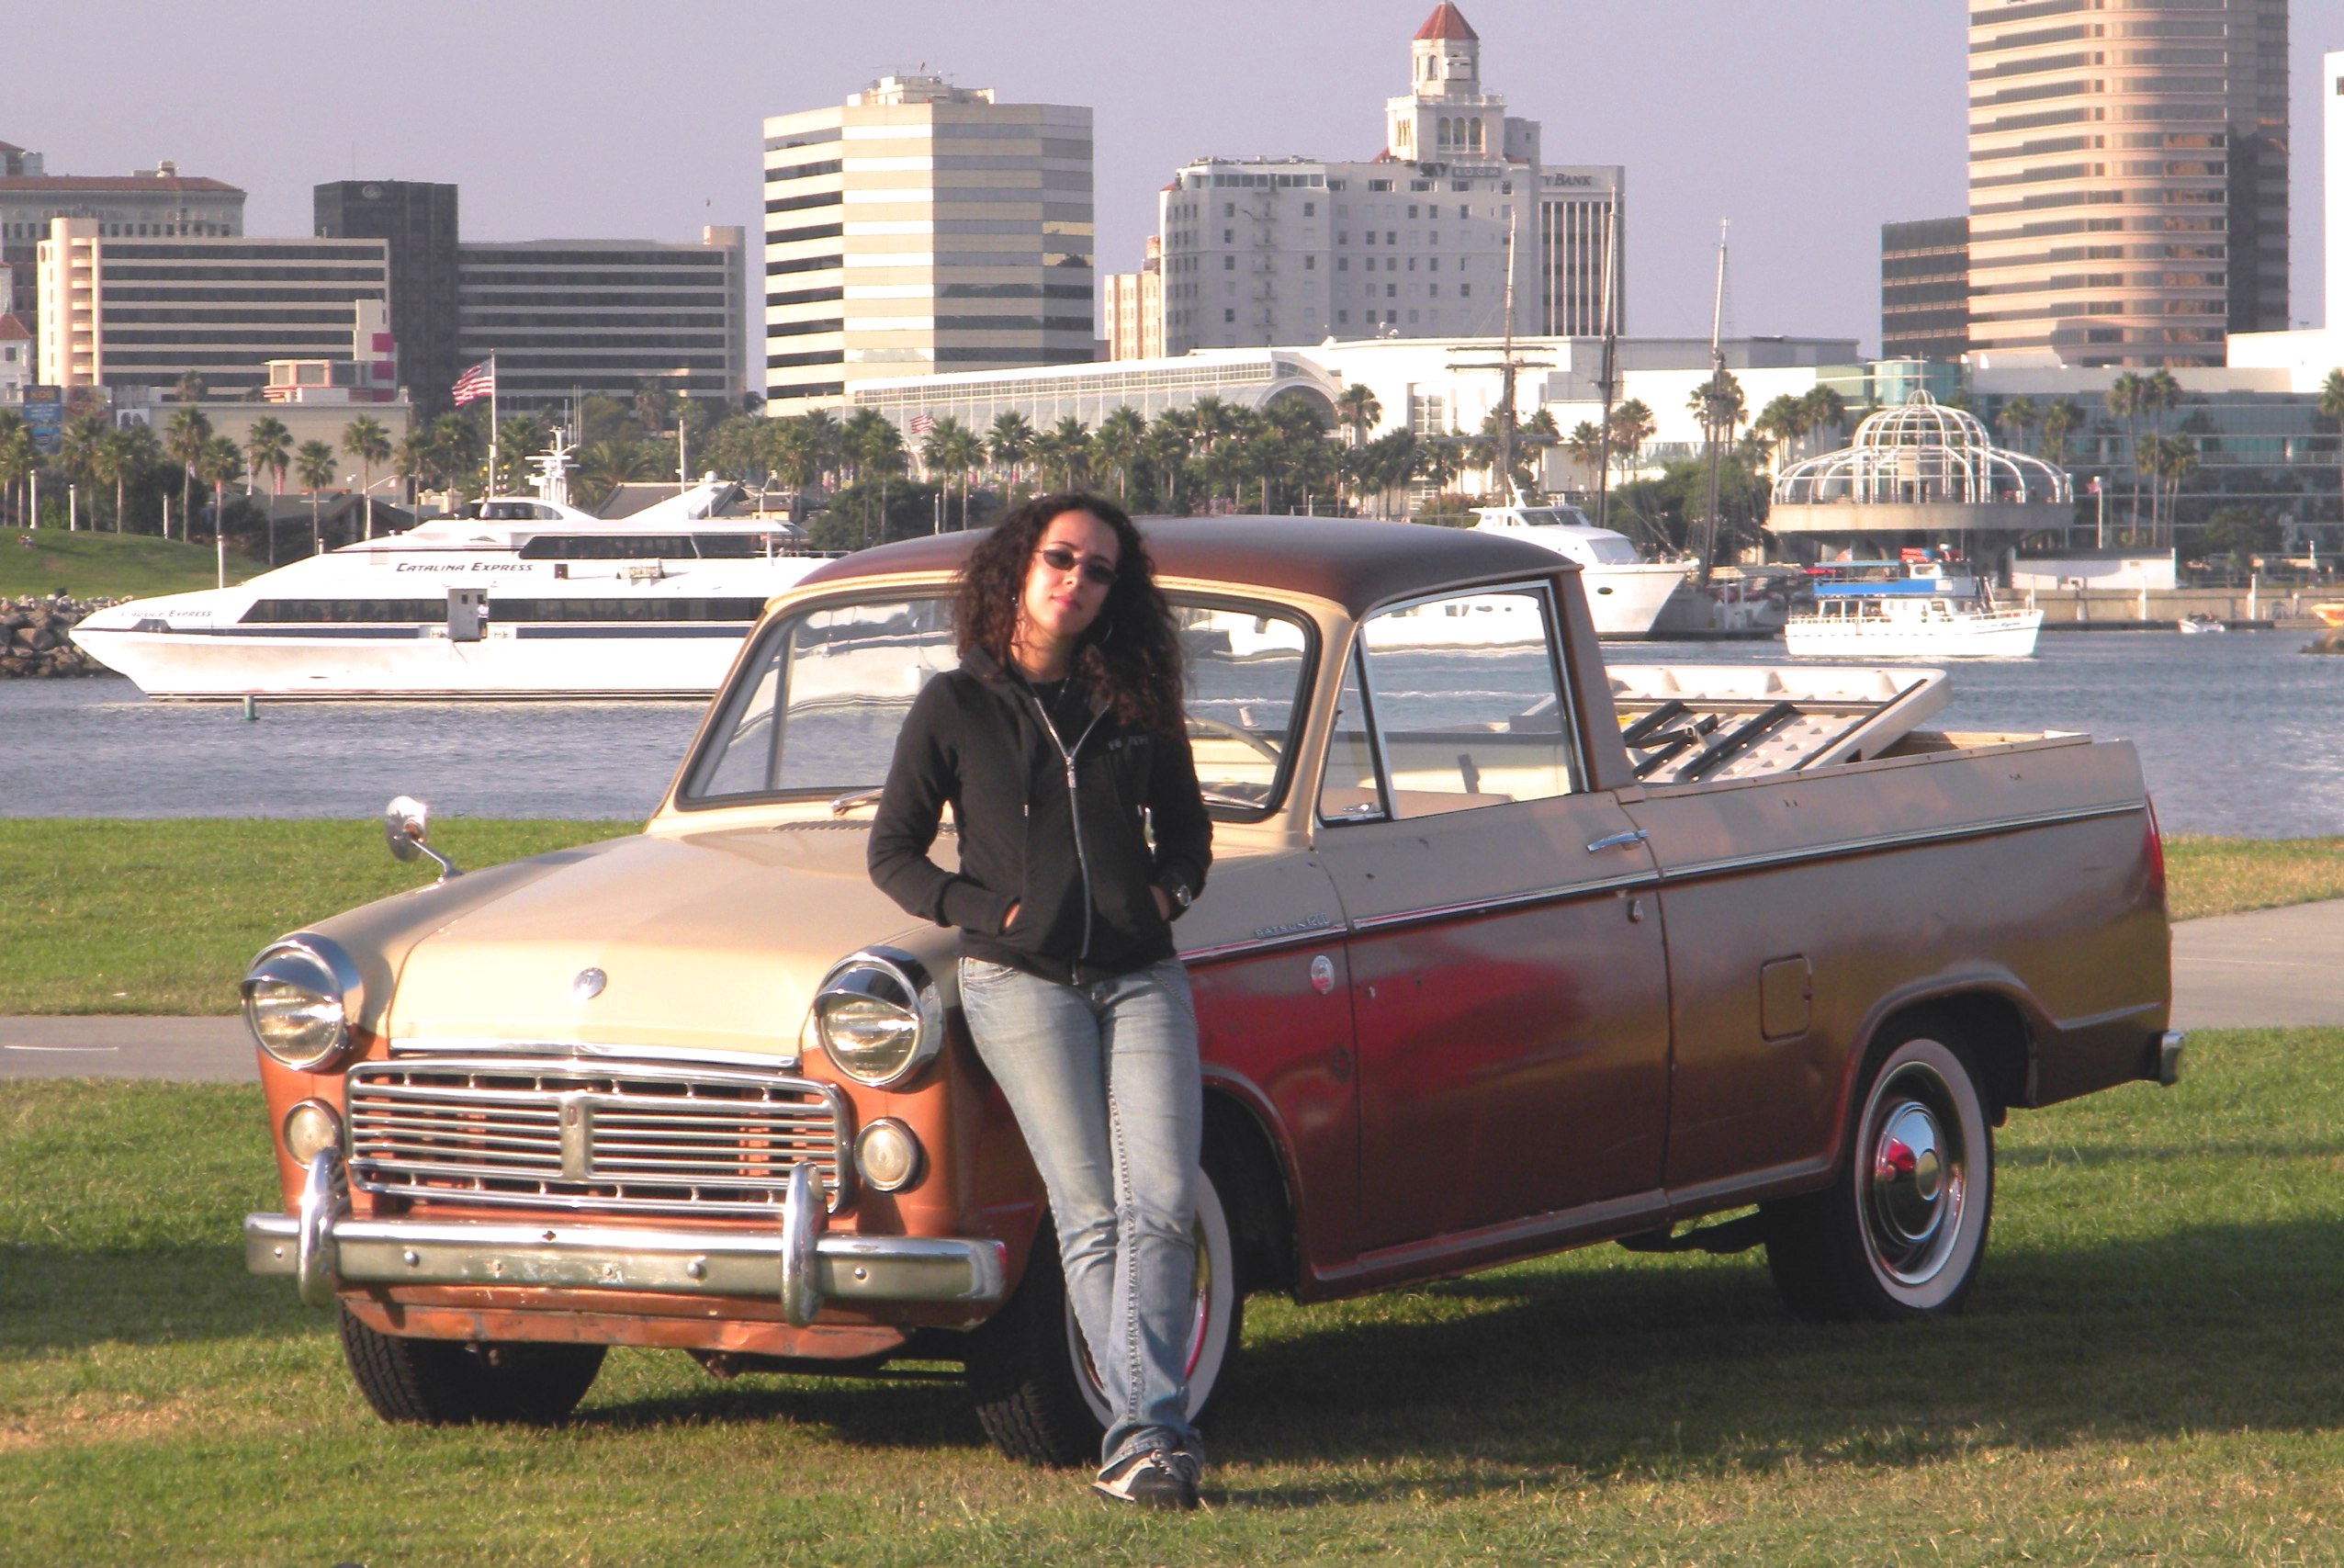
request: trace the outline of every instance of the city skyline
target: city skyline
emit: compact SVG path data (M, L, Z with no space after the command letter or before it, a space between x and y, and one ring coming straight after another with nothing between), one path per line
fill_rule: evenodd
M466 239L687 238L706 222L760 228L761 119L837 99L885 70L920 66L1014 100L1088 104L1096 110L1099 271L1133 270L1155 225L1156 191L1181 164L1203 156L1353 156L1377 136L1394 56L1423 17L1427 0L1302 0L1279 9L1274 28L1226 0L1184 5L1167 34L1160 7L1044 4L976 8L911 0L873 14L716 3L664 17L653 48L616 6L571 5L551 35L546 11L473 12L438 2L347 7L322 28L310 8L252 0L229 29L214 16L144 13L134 29L96 24L88 8L27 15L14 30L23 51L50 63L14 88L0 137L47 154L51 173L124 173L163 158L248 190L247 233L287 237L310 232L312 186L347 177L434 180L462 186ZM1550 161L1626 164L1636 204L1624 265L1637 334L1706 333L1718 219L1732 220L1728 332L1877 338L1879 223L1965 211L1965 14L1952 7L1788 0L1752 9L1701 0L1644 0L1630 24L1605 26L1608 7L1474 0L1465 7L1515 112L1544 121ZM2294 321L2323 321L2320 202L2318 55L2344 43L2344 0L2294 0L2289 38L2294 141L2291 260ZM343 82L328 100L364 111L308 130L254 73L253 39L266 39L267 81ZM118 107L92 117L91 82L103 80Z

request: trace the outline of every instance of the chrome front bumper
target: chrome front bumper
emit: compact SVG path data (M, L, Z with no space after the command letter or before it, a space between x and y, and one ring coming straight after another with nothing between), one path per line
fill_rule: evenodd
M1006 1248L992 1240L828 1235L821 1187L805 1165L793 1173L780 1232L692 1231L570 1224L558 1219L542 1224L354 1218L341 1153L327 1149L310 1161L298 1213L250 1213L243 1223L246 1265L252 1274L293 1276L304 1302L325 1307L344 1287L368 1284L496 1285L780 1299L787 1322L804 1327L829 1299L860 1305L890 1302L997 1303L1006 1293Z

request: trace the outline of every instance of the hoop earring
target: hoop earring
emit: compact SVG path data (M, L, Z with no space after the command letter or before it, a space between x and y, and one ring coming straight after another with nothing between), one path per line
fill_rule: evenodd
M1111 640L1116 628L1114 620L1110 617L1104 624L1105 629L1096 634L1090 640L1094 647L1103 647Z

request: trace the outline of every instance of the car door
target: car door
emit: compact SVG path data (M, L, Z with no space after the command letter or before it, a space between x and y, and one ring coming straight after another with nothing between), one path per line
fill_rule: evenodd
M1346 914L1360 1090L1360 1232L1364 1249L1399 1246L1657 1190L1664 1150L1669 1042L1667 976L1650 853L1611 792L1590 790L1575 744L1550 588L1531 583L1448 595L1381 611L1364 622L1348 659L1321 787L1316 840Z

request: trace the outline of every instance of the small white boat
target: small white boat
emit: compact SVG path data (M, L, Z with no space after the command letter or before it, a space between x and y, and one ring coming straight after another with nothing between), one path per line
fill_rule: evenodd
M1693 571L1690 562L1645 562L1627 536L1594 525L1578 508L1565 504L1528 505L1516 501L1510 504L1476 508L1476 529L1537 543L1582 565L1582 579L1598 637L1608 641L1650 637L1663 607Z
M1998 606L1986 583L1937 559L1906 562L1891 575L1860 576L1861 567L1837 571L1814 584L1815 604L1788 617L1784 633L1787 651L1795 657L1853 658L2027 658L2033 655L2044 617L2041 609Z
M767 600L819 565L791 525L772 519L712 517L732 487L713 478L625 519L599 519L568 505L562 449L537 457L536 496L490 496L401 534L350 544L229 587L132 601L94 613L73 629L73 640L154 698L706 698L719 683Z
M2185 635L2226 633L2229 629L2226 622L2215 616L2204 614L2196 614L2182 618L2177 622L2177 630Z

